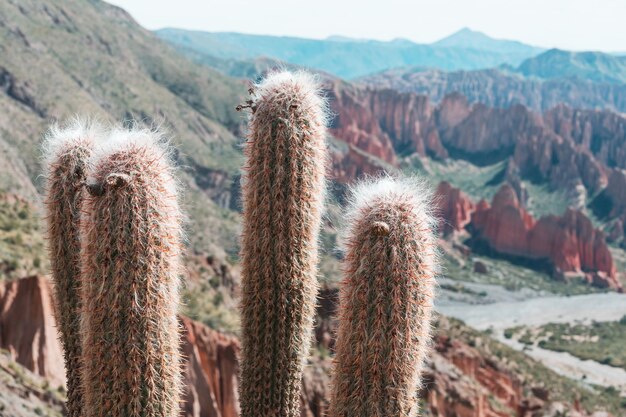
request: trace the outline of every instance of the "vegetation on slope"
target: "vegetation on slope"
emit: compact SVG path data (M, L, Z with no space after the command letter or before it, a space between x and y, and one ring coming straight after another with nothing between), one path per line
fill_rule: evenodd
M44 248L43 228L40 222L40 215L34 207L26 201L13 195L0 194L0 280L20 278L31 274L40 273L48 269L48 260Z
M33 373L11 359L7 351L1 350L0 355L0 416L23 417L59 417L63 416L65 393L62 388L58 389L51 387L49 383L40 376Z
M567 352L583 360L592 360L603 364L626 369L626 352L623 345L626 338L626 315L620 321L612 322L570 323L551 323L536 329L517 328L508 330L507 334L511 337L519 337L520 342L528 344L538 344L539 347L560 352Z
M37 197L33 190L24 187L24 177L40 187L39 141L50 120L64 120L78 113L91 115L105 122L135 119L147 124L161 126L168 131L179 151L178 158L185 172L182 179L188 184L188 198L200 207L190 208L207 216L206 224L221 222L214 187L217 182L223 193L230 192L230 180L238 170L241 162L238 134L242 120L234 108L245 94L246 83L225 76L207 67L196 65L180 56L175 50L138 25L125 11L102 1L60 0L23 0L0 2L0 114L0 148L7 149L0 156L8 160L14 155L20 163L1 167L2 178L23 179L0 183L4 191L13 192L34 201ZM232 223L223 223L224 227L212 229L189 228L191 243L196 245L198 236L206 236L213 242L233 249L236 231L231 229Z
M544 79L567 78L603 83L623 84L626 80L626 57L612 55L600 52L573 52L556 49L552 49L541 54L526 60L515 71L526 76L536 77Z

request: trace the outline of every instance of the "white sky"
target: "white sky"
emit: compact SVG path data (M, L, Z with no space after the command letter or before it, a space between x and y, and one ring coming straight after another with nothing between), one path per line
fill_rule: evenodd
M314 38L322 38L333 35L386 40L401 37L420 43L427 43L438 40L465 26L497 38L518 40L533 45L574 50L626 51L626 0L376 0L223 0L108 0L128 10L138 22L148 29L171 27L212 31L229 31L258 34L285 35Z

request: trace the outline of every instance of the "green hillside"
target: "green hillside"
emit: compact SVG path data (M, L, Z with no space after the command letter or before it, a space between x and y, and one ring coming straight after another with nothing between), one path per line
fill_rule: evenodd
M621 84L626 83L626 56L617 56L599 52L573 52L553 49L534 57L530 58L523 62L516 71L521 74L544 79L564 79L569 78L592 82Z
M193 244L205 246L211 242L233 249L236 234L236 221L230 211L218 207L214 201L227 201L231 181L240 166L239 134L243 118L233 109L246 95L246 85L206 67L196 65L182 57L169 46L141 27L123 10L98 0L20 0L0 2L0 134L0 192L17 194L36 204L39 199L35 188L41 188L38 144L49 123L56 120L65 120L78 113L91 115L106 123L134 118L147 124L160 126L170 134L179 151L180 165L184 168L183 179L188 186L187 209L192 217L199 220L191 229L190 237ZM216 178L227 178L215 187Z

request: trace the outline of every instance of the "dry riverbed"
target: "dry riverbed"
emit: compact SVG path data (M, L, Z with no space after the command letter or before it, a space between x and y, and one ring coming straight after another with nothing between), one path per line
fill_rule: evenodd
M494 338L518 350L523 350L532 357L561 374L577 380L604 386L614 386L626 394L626 370L588 360L582 360L564 352L558 352L542 349L537 346L527 346L515 340L504 337L504 329L520 326L536 327L549 323L564 323L602 321L616 321L626 315L626 295L613 293L590 294L565 297L557 296L546 296L535 298L528 298L531 294L508 295L500 290L489 291L489 288L482 288L487 294L481 298L489 298L497 302L478 304L461 299L456 300L447 290L442 290L436 308L442 314L460 319L478 330L491 330ZM479 290L474 287L472 291Z

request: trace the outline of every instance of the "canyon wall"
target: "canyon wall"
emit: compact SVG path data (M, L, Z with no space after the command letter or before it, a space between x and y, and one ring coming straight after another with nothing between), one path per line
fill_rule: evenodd
M591 284L600 287L623 291L612 256L603 233L595 228L589 219L581 211L569 209L561 216L549 215L535 220L520 203L517 193L512 186L504 184L494 197L491 204L483 200L474 205L464 193L444 182L437 188L437 199L442 220L442 228L445 234L451 234L467 228L471 234L470 244L475 250L485 252L493 256L505 255L536 264L545 261L549 262L554 276L563 280L574 274L580 274Z
M432 104L426 96L384 88L359 87L338 81L330 81L327 86L331 109L335 115L330 130L333 137L355 149L350 152L334 152L334 178L341 182L353 182L360 174L375 172L386 167L398 168L405 157L415 154L440 159L464 159L480 166L506 161L508 172L516 172L523 178L541 183L547 183L553 190L560 189L573 194L582 185L589 195L595 195L607 187L612 170L626 168L626 118L611 111L577 110L561 105L541 114L521 105L513 105L506 108L490 107L480 103L471 104L464 95L456 93L445 95L437 105ZM621 193L611 192L606 195L614 209L611 213L612 219L626 214L626 196ZM372 160L379 161L379 169L371 167ZM354 158L356 150L365 154Z

